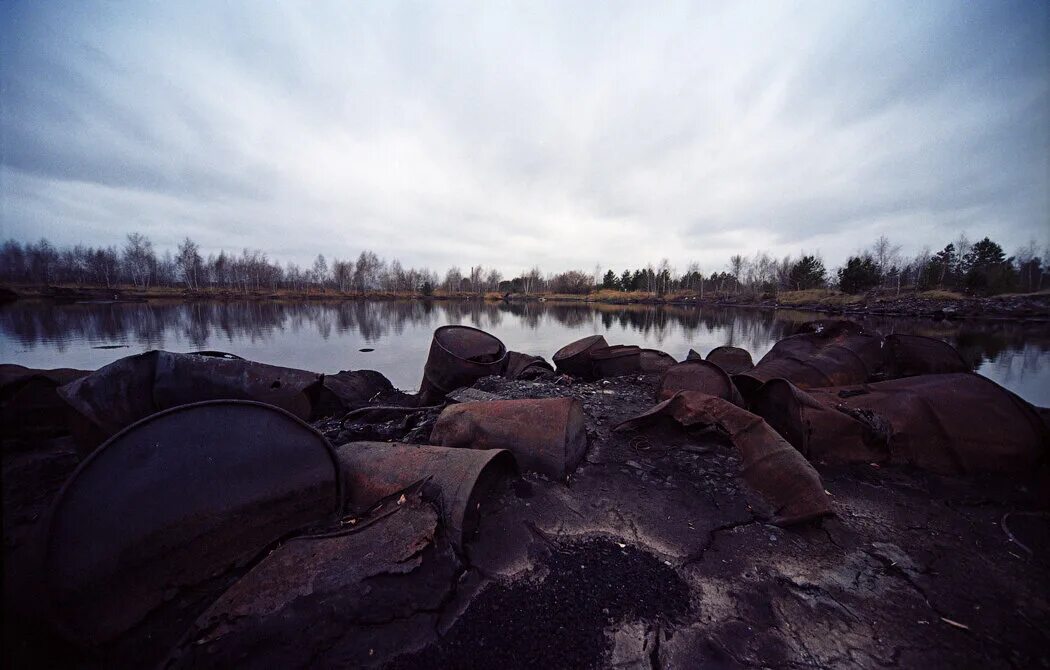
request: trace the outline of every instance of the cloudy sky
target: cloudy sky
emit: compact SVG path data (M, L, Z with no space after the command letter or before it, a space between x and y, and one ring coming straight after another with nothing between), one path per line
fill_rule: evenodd
M547 269L637 266L666 256L681 269L690 259L720 270L731 253L820 251L831 266L884 233L913 253L926 244L937 249L960 233L999 240L1009 252L1033 237L1042 245L1050 234L1050 2L698 2L360 2L209 2L4 2L0 11L2 236L111 245L137 229L166 249L188 234L207 252L255 247L281 260L308 261L314 255L355 256L363 247L412 265L491 264L511 273L536 263Z

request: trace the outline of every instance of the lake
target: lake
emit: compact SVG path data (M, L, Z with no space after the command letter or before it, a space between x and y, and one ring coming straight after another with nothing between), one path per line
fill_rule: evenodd
M544 302L515 303L466 301L155 301L143 303L59 304L50 301L22 300L0 306L0 361L38 368L68 367L94 369L127 355L154 349L176 351L223 350L252 360L328 373L346 369L376 369L401 389L417 390L434 328L448 324L465 324L488 331L501 339L510 349L543 356L548 360L565 343L598 332L611 344L632 344L661 349L682 360L690 347L704 355L714 347L728 344L748 349L756 361L800 323L827 316L819 313L784 310ZM885 335L896 332L932 336L951 342L978 371L1039 406L1050 406L1050 329L1047 324L997 321L946 321L891 317L858 318L866 327Z

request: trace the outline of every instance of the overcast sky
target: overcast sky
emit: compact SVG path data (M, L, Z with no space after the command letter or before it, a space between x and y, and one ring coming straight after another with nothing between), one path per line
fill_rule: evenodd
M1033 237L1042 245L1050 234L1050 2L791 3L453 2L209 2L4 2L0 11L0 103L2 107L2 236L26 240L44 235L58 243L120 244L126 232L142 231L163 250L189 234L206 252L258 248L283 261L308 262L316 253L349 258L365 248L412 265L491 264L510 274L536 263L549 270L635 267L667 257L681 270L692 259L715 271L734 253L820 251L831 267L884 233L912 254L924 245L937 249L960 233L999 240L1009 253Z

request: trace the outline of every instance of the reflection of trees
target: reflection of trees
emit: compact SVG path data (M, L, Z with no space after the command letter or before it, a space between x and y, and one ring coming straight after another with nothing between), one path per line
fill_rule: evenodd
M163 348L167 337L182 336L195 347L205 347L211 339L266 341L276 331L314 331L327 339L333 329L337 334L356 333L371 343L386 335L402 333L406 326L435 328L439 323L466 323L482 329L495 329L508 318L532 330L557 326L572 330L598 332L618 326L657 343L680 329L690 341L702 333L715 336L722 342L757 352L794 331L799 323L826 316L808 312L684 306L616 305L589 303L449 301L216 301L95 304L57 304L46 301L18 301L0 307L0 331L24 345L49 344L61 351L74 341L139 344L142 348ZM1040 355L1050 350L1050 332L1039 324L1019 322L940 321L891 317L865 317L858 320L870 330L884 334L912 333L944 339L954 344L975 368L985 361L1011 366L1016 356L1019 370L1030 371L1039 365Z

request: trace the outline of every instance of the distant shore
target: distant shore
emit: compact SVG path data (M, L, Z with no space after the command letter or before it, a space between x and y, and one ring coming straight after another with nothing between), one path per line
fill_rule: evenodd
M493 292L482 294L436 291L431 295L414 292L393 292L389 291L347 292L314 289L305 291L252 289L245 291L209 287L197 290L167 287L142 288L131 286L100 287L67 285L16 285L0 285L0 300L43 299L72 303L143 302L157 300L307 300L315 301L368 300L474 300L519 302L540 301L593 303L612 305L667 305L709 307L740 307L813 311L835 314L897 316L961 319L980 318L1050 321L1050 290L1024 294L1007 294L983 297L938 290L921 292L903 291L899 294L888 291L852 295L833 290L819 289L758 295L710 293L702 297L694 292L682 292L661 296L645 292L595 291L585 295L548 293L504 294Z

